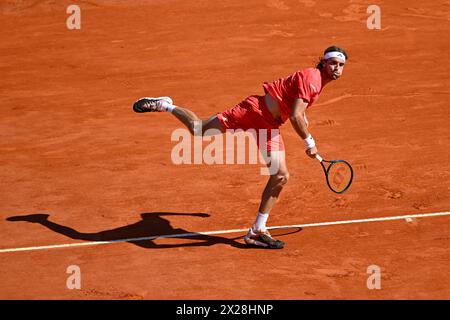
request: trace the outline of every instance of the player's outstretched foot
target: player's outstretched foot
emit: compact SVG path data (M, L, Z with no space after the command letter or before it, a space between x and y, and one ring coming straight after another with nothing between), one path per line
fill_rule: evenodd
M10 217L5 220L9 221L25 221L35 223L40 223L47 220L49 216L48 214L33 214L29 215L21 216L16 216Z
M285 245L286 244L282 241L274 239L270 234L268 230L262 231L255 231L254 232L252 228L250 228L247 234L244 238L245 244L250 245L272 249L282 249Z
M133 105L133 110L138 113L149 112L161 112L166 111L165 106L168 104L172 105L173 103L172 99L169 97L159 97L155 98L149 97L143 97L136 101Z

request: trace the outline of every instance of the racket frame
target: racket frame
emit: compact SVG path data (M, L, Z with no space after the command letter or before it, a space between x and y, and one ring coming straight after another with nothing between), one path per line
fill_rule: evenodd
M334 193L341 194L348 190L348 189L352 183L354 174L352 166L346 161L344 160L331 160L331 161L323 159L319 154L316 154L315 157L320 163L324 171L326 177L326 181L328 186L330 190L334 192ZM339 162L347 164L346 165L350 168L350 179L345 188L341 191L335 191L331 186L329 180L329 171L334 164L337 163L341 163ZM326 169L324 163L325 162L331 164Z

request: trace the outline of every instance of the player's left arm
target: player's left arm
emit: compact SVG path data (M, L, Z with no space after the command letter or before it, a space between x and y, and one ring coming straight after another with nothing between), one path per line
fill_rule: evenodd
M292 125L296 132L304 141L306 145L307 149L306 151L307 155L313 158L318 152L313 138L308 129L309 124L306 115L306 109L309 103L305 100L300 98L301 99L296 99L292 108L292 112L289 118Z

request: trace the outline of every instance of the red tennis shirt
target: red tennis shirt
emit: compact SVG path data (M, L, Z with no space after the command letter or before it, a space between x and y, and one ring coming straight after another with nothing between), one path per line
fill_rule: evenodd
M285 78L280 79L271 83L264 82L263 86L265 93L269 93L278 103L281 110L281 119L283 124L288 119L291 114L293 104L295 100L301 98L307 101L309 107L318 99L322 89L322 80L320 70L316 68L306 68L295 73Z

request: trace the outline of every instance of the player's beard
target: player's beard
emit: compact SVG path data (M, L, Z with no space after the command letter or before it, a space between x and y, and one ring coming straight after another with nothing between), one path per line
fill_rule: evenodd
M329 79L332 80L336 80L341 76L334 71L330 69L332 68L330 68L326 70L326 73Z
M329 75L330 79L335 80L339 79L341 75L342 74L340 74L336 71L329 70Z

